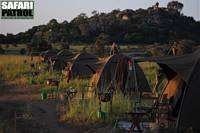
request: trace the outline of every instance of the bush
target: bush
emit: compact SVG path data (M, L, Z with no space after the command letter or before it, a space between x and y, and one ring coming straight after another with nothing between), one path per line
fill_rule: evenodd
M21 48L19 53L22 55L25 55L26 53L26 49L25 48Z
M0 46L0 54L5 54L5 50Z

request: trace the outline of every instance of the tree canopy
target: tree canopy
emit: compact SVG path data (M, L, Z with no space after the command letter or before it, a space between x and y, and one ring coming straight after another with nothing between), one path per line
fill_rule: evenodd
M96 11L92 11L92 16L88 17L84 12L80 14L72 20L70 22L66 21L60 23L55 19L50 20L46 25L35 26L25 32L21 32L15 35L11 34L4 35L0 34L0 43L30 43L36 32L42 32L42 38L49 43L58 43L63 42L63 37L68 44L74 43L95 44L98 38L103 34L107 36L108 38L107 42L111 42L121 43L138 44L143 43L141 44L158 43L165 43L178 40L185 39L192 40L200 43L200 37L199 39L200 31L200 22L195 21L192 17L187 17L180 13L184 5L181 2L173 1L168 3L167 7L157 7L157 10L153 7L146 9L140 9L136 10L128 9L120 11L119 9L115 9L109 13L100 13Z

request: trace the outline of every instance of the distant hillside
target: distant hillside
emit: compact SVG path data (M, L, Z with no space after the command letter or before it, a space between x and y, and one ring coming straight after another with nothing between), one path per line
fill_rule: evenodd
M103 35L107 40L108 43L114 42L121 43L165 43L176 40L186 39L195 41L200 43L200 22L195 21L192 17L188 17L182 14L181 15L181 10L184 6L177 2L175 3L170 2L167 7L159 7L158 3L154 6L147 9L140 9L136 10L128 9L122 11L118 10L114 10L109 13L98 13L97 11L93 11L91 17L87 17L86 14L82 13L76 17L70 22L65 21L59 24L55 19L50 20L46 25L35 26L28 30L24 32L19 33L15 35L11 34L4 35L0 34L0 43L8 44L13 43L26 43L31 42L34 35L39 35L46 40L51 43L61 42L76 43L94 43L98 37Z

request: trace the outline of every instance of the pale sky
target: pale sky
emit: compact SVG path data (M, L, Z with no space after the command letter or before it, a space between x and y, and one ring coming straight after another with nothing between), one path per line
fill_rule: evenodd
M119 8L120 10L129 9L133 9L133 10L141 8L145 9L153 5L158 1L162 7L166 7L168 2L172 0L34 0L35 2L35 15L33 20L4 20L0 19L0 32L1 34L12 33L17 34L15 33L23 32L34 26L36 26L42 24L47 24L50 19L54 18L58 20L58 22L61 22L65 20L69 21L71 20L79 14L83 12L84 13L85 13L89 16L91 16L91 11L96 10L99 12L106 12L106 13ZM177 0L184 4L183 13L188 16L193 16L196 20L200 21L200 0Z

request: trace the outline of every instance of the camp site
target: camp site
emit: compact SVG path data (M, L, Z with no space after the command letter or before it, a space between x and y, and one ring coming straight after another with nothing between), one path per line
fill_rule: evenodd
M199 2L195 0L187 1L175 1L169 0L148 1L124 0L113 4L111 0L94 2L93 0L77 4L78 0L73 1L53 2L46 3L34 0L34 18L30 20L23 19L19 20L16 18L10 21L10 19L0 20L0 133L200 133L200 104L198 99L200 95L200 21L199 11L200 7ZM54 8L56 3L60 7Z

